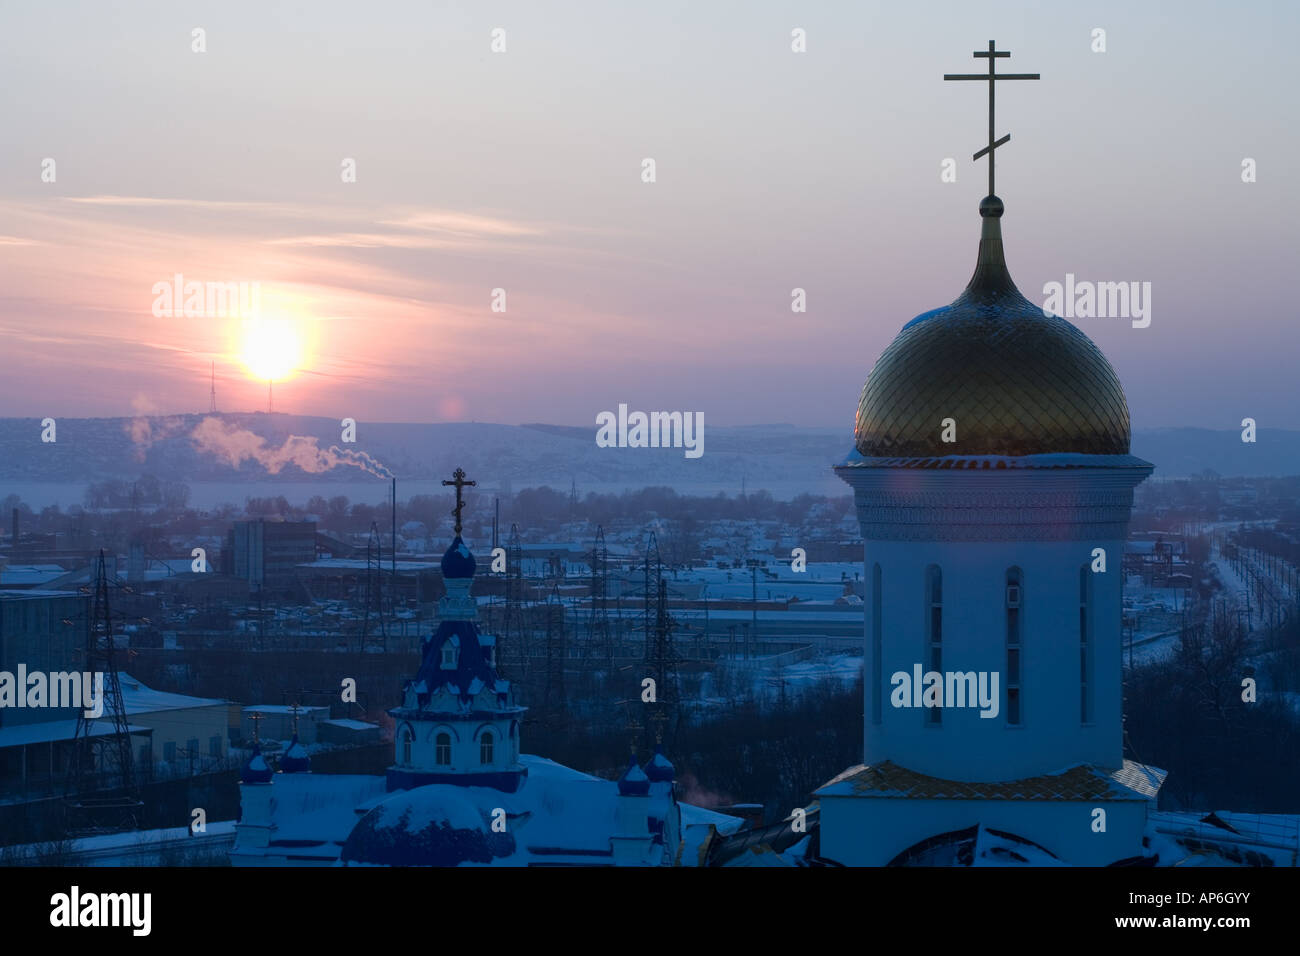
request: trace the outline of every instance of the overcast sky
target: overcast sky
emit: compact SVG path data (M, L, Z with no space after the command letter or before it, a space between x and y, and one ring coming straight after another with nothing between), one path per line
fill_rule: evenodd
M1025 295L1042 302L1044 283L1066 279L1151 282L1151 326L1138 330L1125 318L1076 319L1120 373L1136 426L1300 426L1295 278L1300 257L1300 151L1294 74L1300 5L1289 3L1113 3L601 2L98 2L0 6L0 416L79 416L207 410L210 362L223 410L265 407L265 386L248 370L245 318L154 316L155 282L259 282L262 321L287 324L300 340L299 367L275 386L277 410L371 420L593 423L601 409L701 410L710 424L789 423L851 427L860 389L875 359L909 318L956 298L974 267L986 166L970 159L987 137L985 85L942 82L942 74L987 68L970 54L997 39L1000 71L1040 72L1043 80L998 86L998 184L1010 271ZM806 289L807 313L790 312L793 288ZM792 29L806 29L807 53L791 52ZM1257 160L1257 183L1241 182L1244 158ZM957 182L941 182L941 162L956 159ZM655 159L657 182L641 182L644 158ZM1092 52L1094 27L1106 30L1106 53ZM491 311L494 288L506 290L506 312ZM343 160L356 160L356 182L342 182ZM194 28L205 30L206 53L192 52ZM505 29L505 53L490 51L496 27ZM55 160L55 182L41 181L45 159Z

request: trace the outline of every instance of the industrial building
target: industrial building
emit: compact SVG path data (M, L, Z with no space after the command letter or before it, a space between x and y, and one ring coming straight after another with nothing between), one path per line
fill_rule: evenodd
M222 555L222 571L248 582L250 586L272 590L288 589L294 582L294 570L297 565L313 562L316 557L316 523L311 521L295 522L258 519L236 521L227 536Z

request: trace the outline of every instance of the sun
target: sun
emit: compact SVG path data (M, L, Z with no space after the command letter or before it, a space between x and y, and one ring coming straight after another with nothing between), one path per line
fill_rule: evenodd
M259 319L248 324L245 329L241 359L248 371L259 380L282 380L299 367L302 360L302 340L294 323L284 320Z

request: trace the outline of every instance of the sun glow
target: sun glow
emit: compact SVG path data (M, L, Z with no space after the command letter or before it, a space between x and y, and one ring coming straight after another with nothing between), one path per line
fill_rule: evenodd
M302 337L294 323L286 320L260 319L249 323L245 328L241 359L248 371L259 380L281 381L301 365L303 356Z

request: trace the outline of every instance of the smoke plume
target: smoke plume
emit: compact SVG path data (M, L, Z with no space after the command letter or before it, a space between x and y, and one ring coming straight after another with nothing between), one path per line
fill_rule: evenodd
M165 440L183 429L185 425L184 416L156 416L156 407L148 397L138 393L132 401L135 416L124 424L123 428L130 438L134 446L134 456L137 461L144 461L148 450L154 444Z
M316 437L291 435L278 447L268 447L266 439L246 429L227 424L215 417L204 418L189 436L198 450L211 455L237 468L246 460L256 461L271 474L277 474L285 467L292 464L309 473L322 473L339 466L350 466L381 478L393 478L388 468L365 452L342 449L333 445L326 449L319 448Z
M732 805L735 801L731 795L712 790L701 785L695 776L688 771L681 773L679 780L682 791L682 801L697 806L707 808Z

